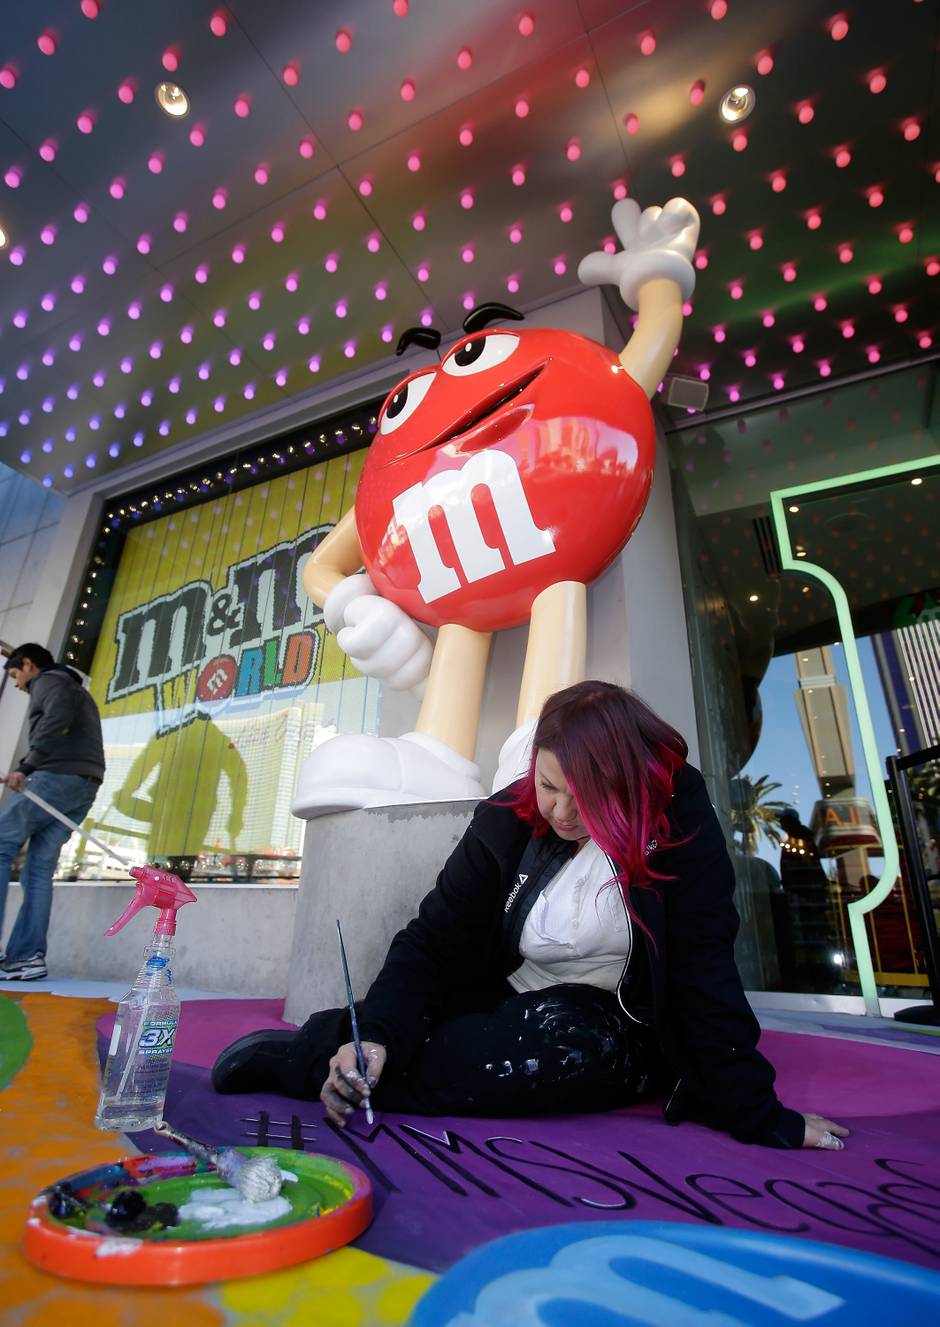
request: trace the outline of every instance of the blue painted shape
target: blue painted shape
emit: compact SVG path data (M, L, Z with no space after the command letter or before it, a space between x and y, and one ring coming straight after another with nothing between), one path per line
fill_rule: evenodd
M484 1245L453 1266L416 1305L409 1327L792 1327L796 1324L842 1327L905 1322L940 1322L940 1274L920 1267L819 1242L728 1228L698 1228L682 1223L628 1221L576 1223L521 1232Z

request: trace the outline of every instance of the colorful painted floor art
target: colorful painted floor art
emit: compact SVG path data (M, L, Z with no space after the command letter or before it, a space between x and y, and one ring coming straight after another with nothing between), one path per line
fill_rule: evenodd
M940 1292L940 1054L919 1052L916 1032L894 1044L768 1031L762 1044L778 1068L780 1094L794 1107L824 1111L853 1129L846 1151L785 1153L743 1146L699 1126L665 1127L655 1106L602 1115L519 1121L434 1119L377 1114L374 1129L361 1121L342 1133L325 1124L320 1106L267 1096L218 1098L209 1087L208 1068L219 1049L247 1029L281 1025L277 1001L195 1001L185 1004L166 1113L175 1126L217 1143L280 1143L352 1161L372 1178L376 1214L372 1227L352 1247L292 1271L191 1289L114 1291L64 1282L35 1271L21 1260L17 1247L27 1202L42 1184L121 1153L114 1140L90 1127L97 1092L94 1036L105 1045L115 1007L103 1000L71 999L24 991L0 999L0 1117L6 1126L0 1163L0 1315L5 1327L61 1322L149 1327L175 1308L186 1325L370 1327L414 1321L425 1327L435 1321L414 1308L438 1277L488 1241L540 1227L554 1249L568 1224L579 1248L590 1233L645 1231L648 1223L674 1223L676 1244L702 1249L723 1231L742 1245L743 1268L754 1252L733 1229L773 1236L777 1256L790 1237L811 1257L817 1241L901 1261ZM154 1134L133 1138L140 1150L164 1150ZM595 1322L582 1306L581 1316L545 1318L556 1324ZM742 1322L786 1321L753 1314ZM619 1316L597 1317L596 1322L629 1321ZM855 1308L853 1322L869 1320Z

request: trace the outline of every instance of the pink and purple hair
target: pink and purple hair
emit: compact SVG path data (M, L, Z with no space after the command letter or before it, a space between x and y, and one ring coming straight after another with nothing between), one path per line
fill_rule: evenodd
M588 680L555 693L545 702L535 732L532 756L527 773L509 797L509 804L538 836L550 828L538 810L535 779L535 762L539 749L554 754L573 794L583 823L590 836L618 867L618 880L626 900L626 887L642 887L661 877L650 869L648 858L652 843L658 848L673 846L668 837L667 810L672 796L674 778L687 759L688 747L682 736L632 693L612 683Z

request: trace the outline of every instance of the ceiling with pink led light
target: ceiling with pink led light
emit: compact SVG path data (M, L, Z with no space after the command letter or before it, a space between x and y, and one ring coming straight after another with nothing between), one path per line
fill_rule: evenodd
M703 214L697 287L674 371L709 382L709 410L936 354L940 280L940 149L936 118L938 0L839 4L807 0L473 0L235 0L223 6L198 0L52 0L6 6L0 58L0 263L0 459L65 494L172 447L186 465L186 445L208 431L389 359L401 329L422 320L452 334L472 304L495 298L531 308L574 292L579 257L611 240L610 205L626 192L645 206L683 193ZM739 82L754 87L756 110L737 126L718 118L720 97ZM166 116L153 95L160 81L177 81L191 100L186 117Z

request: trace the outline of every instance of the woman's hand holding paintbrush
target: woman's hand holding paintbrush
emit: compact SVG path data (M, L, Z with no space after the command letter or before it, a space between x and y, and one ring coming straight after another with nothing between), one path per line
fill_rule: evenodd
M386 1059L386 1048L378 1043L364 1041L360 1043L366 1070L366 1078L361 1075L358 1059L356 1042L349 1042L340 1047L331 1059L329 1076L323 1086L320 1097L330 1119L341 1127L345 1126L348 1117L357 1106L365 1109L382 1072Z

